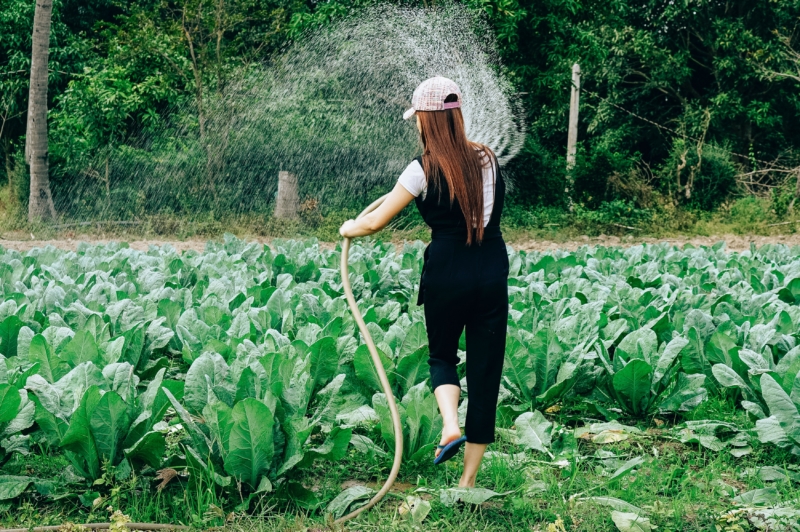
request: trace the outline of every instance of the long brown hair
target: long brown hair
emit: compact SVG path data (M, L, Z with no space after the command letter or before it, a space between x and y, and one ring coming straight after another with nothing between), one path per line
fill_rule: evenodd
M461 108L454 108L440 111L416 112L420 122L420 137L423 147L423 169L429 185L433 184L441 197L441 181L443 177L448 186L450 205L456 199L464 215L467 226L467 244L471 244L475 239L479 244L483 239L484 232L483 219L484 202L483 191L483 168L488 157L494 171L494 154L487 146L469 141L466 136Z

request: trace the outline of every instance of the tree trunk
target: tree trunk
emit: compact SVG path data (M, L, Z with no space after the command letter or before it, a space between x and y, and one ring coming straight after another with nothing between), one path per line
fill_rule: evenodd
M31 69L26 139L26 159L30 167L30 192L28 212L28 222L55 219L56 215L51 193L49 179L47 108L49 44L52 8L52 0L36 0L32 40Z
M10 204L15 202L16 192L14 189L12 175L12 166L10 154L10 143L8 138L4 138L4 145L5 170L8 182L9 194L9 202Z
M280 171L276 205L274 213L275 218L295 219L298 217L299 203L297 175L286 171Z

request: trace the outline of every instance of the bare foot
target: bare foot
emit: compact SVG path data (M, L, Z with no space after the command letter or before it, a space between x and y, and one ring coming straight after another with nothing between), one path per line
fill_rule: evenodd
M442 436L439 445L444 446L451 442L456 440L460 438L462 434L460 429L457 424L453 424L447 425L447 424L443 427ZM435 457L438 457L442 450L441 448L437 448L435 452Z
M462 477L459 482L458 487L461 488L475 488L476 483L476 479L475 477L467 478Z

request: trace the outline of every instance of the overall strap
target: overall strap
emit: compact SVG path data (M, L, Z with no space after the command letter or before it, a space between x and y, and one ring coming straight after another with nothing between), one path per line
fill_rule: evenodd
M494 189L494 201L491 215L487 225L487 227L499 227L502 212L504 203L505 191L505 183L496 157L492 157L493 175L495 180Z

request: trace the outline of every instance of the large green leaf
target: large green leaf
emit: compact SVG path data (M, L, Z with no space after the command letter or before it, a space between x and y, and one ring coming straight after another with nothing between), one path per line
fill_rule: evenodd
M84 393L77 409L72 415L69 426L60 443L61 447L75 454L78 461L79 470L84 476L94 479L99 478L101 474L99 454L92 433L90 419L101 398L100 389L96 386L91 386Z
M778 294L780 299L785 302L791 304L800 304L800 278L796 277L788 281L785 287L780 289Z
M337 461L342 459L345 455L351 439L352 429L341 429L335 426L321 445L307 450L304 455L304 459L300 465L306 467L314 461L318 459L332 461Z
M718 391L718 386L713 376L712 365L706 353L705 343L701 334L694 326L686 332L686 338L690 341L681 352L680 358L683 371L687 374L703 374L707 376L706 385L714 392Z
M283 403L289 416L293 416L297 417L305 415L312 397L312 389L313 383L309 367L310 363L309 358L303 358L297 355L294 360L294 364L288 386L284 386L282 393Z
M31 340L28 352L28 360L33 363L39 363L39 368L38 373L49 382L53 383L57 381L70 371L69 365L54 354L45 337L41 335L35 335Z
M4 319L0 324L0 353L7 358L9 358L17 356L17 341L20 329L25 325L17 316L11 315Z
M537 375L532 363L529 351L517 338L512 337L507 340L505 353L504 372L504 376L510 383L513 389L517 389L520 395L519 400L526 401L532 401L537 379Z
M793 402L789 396L770 374L763 374L760 381L764 400L768 407L770 416L777 419L781 427L788 437L800 444L800 410L797 405Z
M164 457L166 446L165 436L162 432L152 431L145 434L129 448L124 450L126 457L134 463L143 463L155 469L159 467Z
M654 369L653 378L653 383L657 385L673 366L680 353L690 341L680 336L673 339L665 345L659 355ZM662 383L663 387L669 383Z
M232 390L233 386L228 380L229 368L223 357L217 353L205 352L194 361L186 374L184 402L188 411L198 416L208 402L209 391L213 391L218 398L232 402L233 396Z
M564 356L562 347L558 341L556 333L550 329L546 329L538 332L534 338L529 348L531 353L528 355L532 357L534 370L536 375L534 388L531 391L531 395L535 396L544 393L554 383Z
M7 500L16 498L23 493L33 480L32 478L24 476L4 475L0 475L0 500Z
M112 465L116 465L121 443L128 431L131 421L127 405L120 395L113 391L109 391L102 395L91 415L90 420L91 433L97 449L100 460L109 460Z
M618 396L623 402L622 406L633 415L646 415L650 396L652 367L642 359L633 359L621 370L613 375L612 385Z
M620 532L649 532L654 529L649 519L638 513L622 512L615 510L611 514L613 522L614 522Z
M631 332L623 338L616 350L616 356L621 356L626 360L640 359L650 364L652 363L652 358L656 354L658 342L656 334L652 329L646 328L642 328Z
M747 392L752 392L750 387L732 368L722 364L715 364L712 368L712 373L719 384L724 387L735 387Z
M380 420L380 429L382 437L390 449L394 449L396 441L395 436L395 428L393 424L390 410L388 405L388 401L385 394L381 393L377 393L373 395L372 402L373 407ZM401 429L405 433L406 419L405 407L401 403L397 405L401 421Z
M770 443L780 447L785 447L791 445L792 443L777 417L772 416L756 420L756 429L759 439L763 443Z
M316 390L326 385L335 374L338 367L338 355L334 338L330 337L323 337L309 346L310 352L310 367L313 384L313 388Z
M265 355L258 360L266 372L267 378L267 384L269 388L275 396L280 396L284 388L289 386L291 379L293 367L292 361L285 354L277 352L273 352Z
M71 367L75 367L85 362L91 362L97 365L103 364L95 339L88 331L78 331L72 339L65 347L62 353L62 359L68 363Z
M424 448L430 448L437 443L441 432L443 422L437 404L436 398L425 383L420 383L411 388L401 401L405 411L404 422L404 437L405 441L404 452L407 457L413 457Z
M327 385L315 395L315 399L314 422L328 426L332 424L340 410L345 400L340 391L345 381L346 374L339 374Z
M273 439L273 433L274 415L265 404L255 399L249 398L241 401L234 406L231 417L232 425L230 433L228 454L225 458L225 470L232 476L254 488L258 486L261 476L269 471L274 452Z
M552 442L551 432L553 428L553 424L545 419L541 412L537 411L524 413L517 418L514 423L516 427L517 443L527 448L543 453L550 454L549 448Z
M166 387L163 387L162 390L181 420L182 424L186 430L190 437L195 450L202 456L207 456L211 453L212 443L204 432L200 428L188 412L175 397L173 393Z
M449 507L453 506L460 501L471 504L479 505L494 497L505 495L505 493L498 493L485 488L451 488L440 490L440 500L443 505Z
M229 449L229 440L233 422L232 417L232 409L226 404L220 401L212 404L207 404L203 410L203 417L207 426L208 426L211 434L212 440L217 442L221 446L223 458Z
M419 350L428 346L428 338L424 323L417 321L419 322L414 322L408 330L404 339L398 351L398 357L400 360L415 353Z
M292 418L283 423L282 428L286 435L286 446L282 462L279 465L276 475L280 476L295 467L303 460L305 453L305 445L315 426L308 418L304 417Z
M21 401L20 394L16 388L6 384L0 384L0 423L7 423L16 417L18 413Z
M268 301L266 307L271 316L271 328L276 329L285 334L293 327L293 315L290 298L281 288L273 292Z
M667 412L689 411L699 405L706 397L706 390L703 386L707 380L705 375L700 374L690 375L679 373L674 386L659 406L660 410Z
M366 385L372 391L383 391L377 371L368 348L365 343L359 346L354 355L354 367L356 375L360 381ZM390 385L394 386L395 376L394 367L393 363L382 351L378 350L377 351L383 367L387 375Z
M44 435L48 444L52 446L57 446L61 443L63 435L65 434L69 426L66 421L61 418L56 416L45 408L42 405L37 396L33 395L31 398L35 405L35 422Z
M348 510L351 506L355 507L362 506L376 493L375 490L362 485L356 485L348 488L335 497L329 504L325 512L332 514L335 519L342 517ZM355 502L360 502L361 504L353 506Z
M128 362L135 367L137 367L141 358L145 342L145 329L143 325L138 325L131 329L124 330L123 335L125 339L125 343L122 356L120 361ZM199 320L194 320L194 322L199 323Z
M399 360L396 371L401 384L403 393L407 393L409 389L426 379L429 375L429 348L425 346Z

